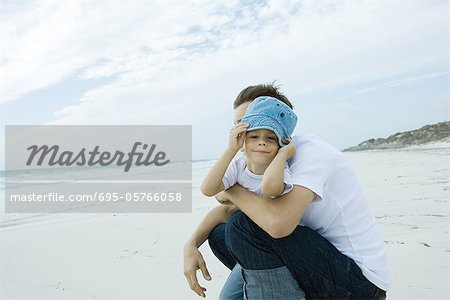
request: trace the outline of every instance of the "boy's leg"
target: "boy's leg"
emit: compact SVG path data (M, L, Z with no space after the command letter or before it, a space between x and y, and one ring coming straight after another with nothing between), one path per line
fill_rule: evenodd
M274 239L259 227L242 212L237 212L230 217L225 228L226 242L229 250L244 270L244 279L247 283L247 294L249 290L248 284L250 280L255 287L251 289L261 290L265 288L260 277L267 277L265 281L271 284L272 280L277 280L275 275L270 273L283 272L286 267L305 292L307 299L375 299L370 283L363 275L360 269L352 260L341 253L329 242L308 227L298 226L291 235L280 239Z
M240 265L236 264L227 279L221 292L219 296L219 300L243 300L244 295L243 290L244 283L242 275L242 269Z

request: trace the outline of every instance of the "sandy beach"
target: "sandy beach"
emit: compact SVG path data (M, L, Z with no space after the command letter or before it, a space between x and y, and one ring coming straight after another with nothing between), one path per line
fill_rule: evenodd
M201 195L198 190L202 176L208 169L208 164L202 164L193 177L193 213L174 214L80 214L67 218L42 217L28 220L19 224L0 227L0 299L200 299L189 288L183 275L182 252L183 245L204 215L216 202ZM448 202L450 198L449 176L450 172L450 144L446 143L397 150L354 152L345 153L358 174L372 205L386 245L393 280L392 287L388 294L388 299L449 299L450 231L450 211ZM207 299L216 299L229 271L214 257L207 245L203 245L201 249L213 278L211 282L202 281L208 289Z

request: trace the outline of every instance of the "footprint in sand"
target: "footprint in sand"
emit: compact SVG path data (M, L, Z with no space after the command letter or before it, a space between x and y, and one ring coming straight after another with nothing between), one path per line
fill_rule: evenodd
M154 256L154 254L152 252L148 251L144 251L134 250L124 249L121 255L112 258L114 262L119 262L123 260L131 257L137 254L141 255L145 257L153 258Z
M121 255L114 257L113 256L113 261L116 262L122 261L122 260L130 257L135 255L139 253L139 251L138 250L134 250L124 249Z
M58 281L58 282L51 284L50 287L55 289L58 290L64 291L65 290L64 283L62 281Z

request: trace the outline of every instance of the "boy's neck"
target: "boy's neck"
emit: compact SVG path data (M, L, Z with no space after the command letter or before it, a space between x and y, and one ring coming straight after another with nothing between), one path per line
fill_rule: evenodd
M253 163L247 160L246 159L247 168L254 174L259 175L263 175L265 171L269 165L267 164L259 164Z

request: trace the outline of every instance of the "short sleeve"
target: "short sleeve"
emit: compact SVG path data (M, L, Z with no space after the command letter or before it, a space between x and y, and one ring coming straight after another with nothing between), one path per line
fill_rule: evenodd
M305 187L313 192L322 199L323 195L324 187L331 173L331 165L329 156L327 154L326 150L322 149L321 145L313 142L306 143L299 143L295 156L289 161L289 168L290 168L292 184Z
M240 160L243 158L234 158L231 162L226 171L222 180L224 187L225 190L235 185L236 184L239 172Z
M287 164L286 165L284 171L284 180L285 188L282 194L283 195L289 193L293 188L292 178L291 177L292 175L289 168Z

